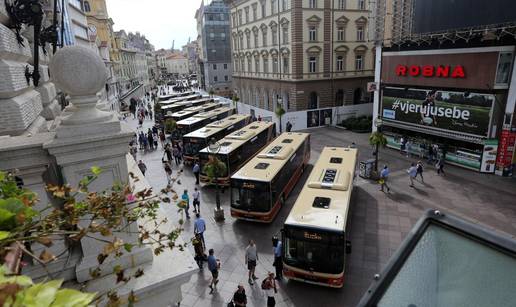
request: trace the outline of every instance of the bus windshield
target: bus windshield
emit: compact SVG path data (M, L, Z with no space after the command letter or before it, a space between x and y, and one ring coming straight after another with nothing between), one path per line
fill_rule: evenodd
M271 210L270 195L270 186L268 183L260 182L248 182L236 181L232 183L232 207L236 209L253 211L254 212L267 212Z
M286 264L298 268L309 271L331 274L338 274L344 272L345 243L344 234L334 233L310 229L303 229L295 227L285 227L285 231L284 260Z
M184 154L187 155L196 155L198 154L200 150L207 146L205 141L201 139L195 138L183 138Z

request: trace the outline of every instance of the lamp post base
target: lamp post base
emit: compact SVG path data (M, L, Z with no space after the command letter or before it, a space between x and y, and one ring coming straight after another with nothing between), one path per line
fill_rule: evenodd
M224 215L224 211L221 207L220 209L214 208L214 217L215 221L220 222L224 221L225 220Z

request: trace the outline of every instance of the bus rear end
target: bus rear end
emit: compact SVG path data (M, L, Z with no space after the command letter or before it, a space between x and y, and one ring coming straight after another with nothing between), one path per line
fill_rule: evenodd
M191 137L187 137L183 136L183 155L184 161L187 165L198 159L198 155L200 151L201 150L207 146L207 141L203 138Z
M346 234L342 233L305 227L286 225L283 231L283 249L282 253L284 266L283 271L284 276L291 279L313 284L335 288L342 288L344 283L344 274L346 251L347 253L345 235Z
M272 209L271 190L270 182L263 182L232 178L230 182L231 188L231 213L232 217L240 219L259 222L270 223L276 214Z

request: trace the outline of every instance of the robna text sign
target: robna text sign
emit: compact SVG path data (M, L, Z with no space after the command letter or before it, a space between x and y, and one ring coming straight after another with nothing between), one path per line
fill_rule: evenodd
M408 76L417 77L421 76L424 77L447 78L458 78L462 79L466 77L465 71L463 66L459 65L455 66L440 66L425 65L421 66L417 65L397 65L395 71L397 76Z

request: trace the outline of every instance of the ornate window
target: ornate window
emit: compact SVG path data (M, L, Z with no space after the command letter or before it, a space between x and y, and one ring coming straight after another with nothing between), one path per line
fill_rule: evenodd
M285 44L289 44L288 27L283 27L282 30L283 34L282 32L282 43Z
M358 0L358 9L361 10L365 10L365 0Z
M357 26L357 41L364 41L364 27L362 26Z
M346 0L338 0L338 9L343 10L346 8Z
M344 69L344 57L342 55L338 55L340 56L337 56L336 65L336 70L339 71L343 71Z
M360 71L364 69L364 55L360 54L357 54L355 57L355 70Z
M288 1L286 0L282 0L282 11L284 11L288 9Z
M317 28L314 26L310 26L309 29L309 41L316 41L317 39Z
M263 60L263 71L264 73L268 73L269 72L268 67L269 69L269 62L268 57L264 57Z
M317 0L309 0L309 8L317 8Z
M257 14L257 4L255 3L253 4L252 5L253 21L256 21L258 19Z
M276 14L277 12L277 7L278 3L277 0L271 0L271 14Z
M244 8L245 14L245 22L248 23L249 23L250 19L249 21L249 8L248 6Z
M313 56L312 56L310 57L309 58L309 69L308 69L310 73L315 73L317 70L317 57Z
M88 1L84 1L84 11L86 12L90 12L91 10L91 9L90 5Z
M261 18L265 18L266 16L266 4L265 0L260 0L261 10Z
M260 72L260 61L258 56L256 56L255 59L255 72L258 73Z

